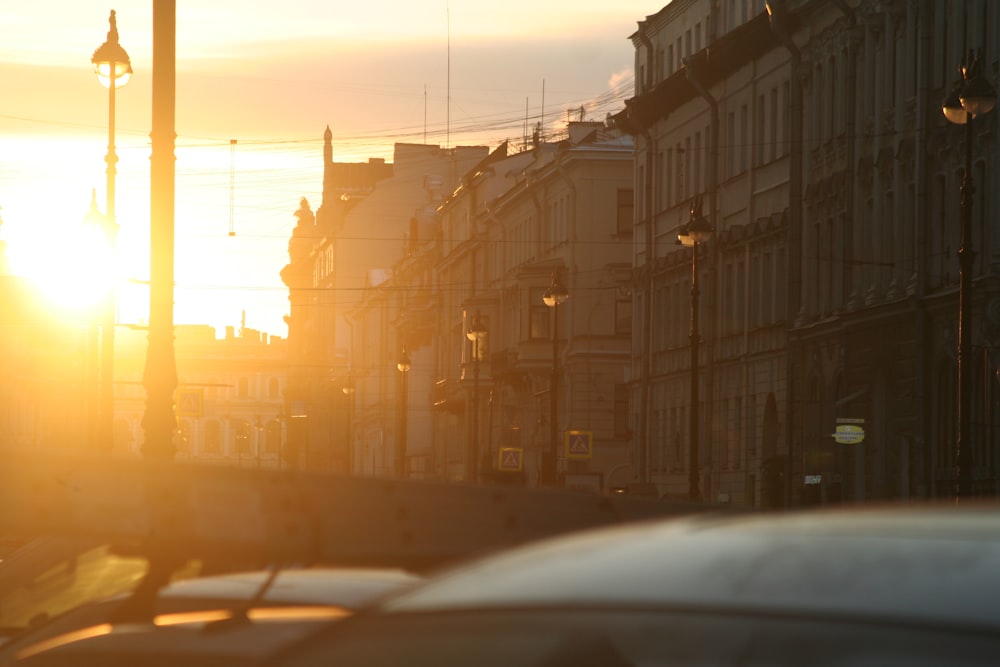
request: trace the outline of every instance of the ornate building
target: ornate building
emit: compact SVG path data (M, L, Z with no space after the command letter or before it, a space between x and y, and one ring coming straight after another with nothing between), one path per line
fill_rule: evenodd
M970 147L941 114L941 102L950 90L966 48L984 48L986 78L996 81L1000 15L994 3L896 0L878 3L810 0L758 3L733 0L676 0L642 21L632 39L636 49L636 94L613 120L636 135L637 212L635 267L637 292L633 401L642 481L655 484L659 493L680 494L692 485L690 443L697 443L697 481L702 499L769 505L948 496L954 492L955 464L960 185L966 151L971 148L972 175L980 188L972 205L975 289L969 303L973 324L972 472L977 493L997 491L995 464L1000 435L992 413L997 399L994 302L997 296L996 187L996 113L976 120ZM714 234L702 249L699 383L692 383L687 311L692 301L690 251L674 244L691 200L703 196ZM699 420L690 427L690 386L698 387Z

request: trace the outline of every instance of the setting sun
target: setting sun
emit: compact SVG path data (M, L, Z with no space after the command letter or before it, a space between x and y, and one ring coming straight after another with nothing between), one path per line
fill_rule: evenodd
M55 244L44 234L15 239L9 246L9 258L13 272L29 279L52 304L69 313L85 314L96 308L107 295L113 284L115 274L111 248L103 232L98 226L81 224L74 230L67 231L64 242Z

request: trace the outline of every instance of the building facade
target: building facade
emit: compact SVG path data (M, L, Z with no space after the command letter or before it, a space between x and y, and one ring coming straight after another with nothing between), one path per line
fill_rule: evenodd
M462 482L578 486L595 491L625 484L630 476L627 395L631 325L630 256L634 181L631 137L593 122L572 122L557 141L536 141L516 154L505 143L490 152L484 146L443 150L434 146L396 146L392 177L379 181L366 199L347 213L334 243L337 260L327 278L336 291L335 369L325 375L346 392L342 427L346 432L348 469L358 474L414 477ZM322 243L316 241L300 275L318 285ZM570 299L552 310L542 298L555 279L569 290ZM298 355L293 304L290 359Z
M633 420L640 435L640 478L662 494L680 494L692 487L690 443L698 443L696 476L702 499L770 506L947 496L954 492L955 462L960 185L966 148L961 129L947 124L940 110L967 48L984 49L987 78L996 81L1000 13L991 2L864 2L675 0L641 22L632 39L636 49L636 94L613 120L636 136L637 210L635 266L637 290L634 348ZM972 209L975 253L973 311L973 475L978 493L996 493L995 353L996 245L996 114L977 119L970 147L973 179L980 185ZM700 250L699 294L692 294L692 253L673 242L695 198L702 198L715 234ZM700 298L701 331L689 331L691 303ZM691 386L699 387L697 424L691 426ZM701 343L697 367L688 358L694 332Z
M174 436L175 460L252 467L278 468L293 463L285 447L288 418L285 408L288 356L287 341L248 329L237 332L229 326L223 339L217 339L215 329L207 325L175 325L175 349L178 379L175 401L177 428ZM116 355L114 454L141 456L143 439L142 421L146 408L146 394L142 381L146 360L147 332L128 330L119 334Z

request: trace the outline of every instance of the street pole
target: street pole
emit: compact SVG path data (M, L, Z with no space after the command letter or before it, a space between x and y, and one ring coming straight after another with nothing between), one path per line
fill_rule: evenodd
M478 423L479 413L479 341L474 339L473 344L474 359L473 376L472 425L472 434L470 451L468 453L468 459L469 481L475 484L478 478L478 464L479 448L478 443L479 427Z
M115 146L116 124L116 88L126 84L131 78L132 70L128 53L120 46L115 11L111 10L109 18L109 29L106 40L94 53L91 61L99 80L107 85L109 93L108 148L106 156L106 204L104 224L104 231L109 250L110 258L114 258L118 232L115 211L115 189L117 156ZM104 319L101 329L99 418L97 432L97 450L108 455L113 451L114 402L113 376L114 372L115 302L114 285L112 281L102 307Z
M353 426L352 422L354 406L354 396L355 388L353 378L349 371L345 385L341 389L347 398L346 415L347 455L347 470L348 474L354 474L354 459Z
M473 369L473 391L471 404L471 428L472 432L466 454L466 465L468 481L477 484L479 475L478 467L480 454L479 439L479 395L480 363L482 355L481 344L488 334L487 329L482 320L481 314L478 309L474 315L472 323L466 334L472 345Z
M678 234L678 243L690 249L692 253L690 355L690 361L689 454L689 499L696 502L701 500L700 481L699 401L699 350L700 342L699 319L699 304L700 290L698 284L698 247L709 240L714 230L711 224L702 214L702 203L700 195L691 202L689 221L680 228Z
M972 209L975 190L972 171L973 119L991 111L996 103L996 91L981 73L981 52L974 55L970 49L961 68L959 81L942 104L942 112L949 122L965 125L965 142L964 171L960 189L961 228L959 254L959 298L957 368L958 394L958 417L959 427L955 453L956 463L956 498L971 497L973 493L973 444L971 435L972 351L973 269L976 254L972 247Z
M559 380L558 357L559 336L558 331L558 307L569 298L569 291L558 281L558 271L553 271L551 285L543 295L543 303L552 309L553 332L552 339L552 365L550 387L550 451L548 455L548 465L543 465L543 481L547 484L553 486L559 486L558 459L558 386Z
M142 449L143 456L150 459L172 460L175 453L173 435L176 425L173 403L177 380L173 325L175 156L176 0L153 0L153 86L150 176L151 181L150 298L149 338L143 382L147 393L146 411L143 420L145 439Z
M691 303L690 358L691 375L690 380L689 487L689 499L693 501L699 501L701 497L700 488L699 433L699 344L700 340L699 327L699 300L700 292L697 281L697 265L698 245L694 244L691 249L692 253Z
M397 450L393 458L395 476L402 479L405 475L405 463L407 447L408 375L411 369L411 363L409 355L404 347L396 367L402 373L401 388L401 401L400 434L397 440Z

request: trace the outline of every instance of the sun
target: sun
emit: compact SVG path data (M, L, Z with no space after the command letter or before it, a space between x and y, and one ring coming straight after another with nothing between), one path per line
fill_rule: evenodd
M8 256L12 274L24 277L33 284L45 300L55 309L70 315L85 317L97 314L114 287L114 259L109 240L101 229L92 225L81 225L66 232L66 236L57 244L41 235L19 237L8 242Z

